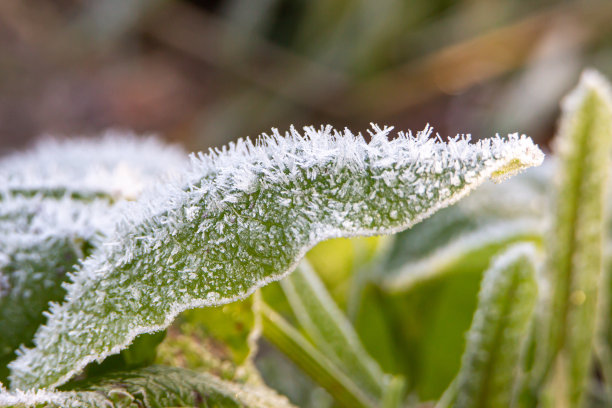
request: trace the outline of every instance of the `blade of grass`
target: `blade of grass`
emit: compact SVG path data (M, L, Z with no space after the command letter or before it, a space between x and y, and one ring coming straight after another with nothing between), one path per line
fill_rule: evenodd
M280 282L282 287L299 323L313 342L316 347L331 360L365 392L377 399L382 397L390 380L389 376L385 375L374 359L366 351L351 324L335 303L313 269L307 262L303 261L293 274Z
M363 408L374 407L374 401L370 400L354 382L337 368L325 355L320 352L302 335L278 314L262 301L260 309L262 320L263 335L274 345L286 355L305 372L315 380L330 393L341 406L348 408Z

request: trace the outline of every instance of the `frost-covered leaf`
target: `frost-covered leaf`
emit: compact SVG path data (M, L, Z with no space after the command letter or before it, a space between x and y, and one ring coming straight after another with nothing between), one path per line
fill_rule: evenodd
M228 148L194 159L192 169L177 187L168 186L139 200L103 246L84 262L80 271L69 286L65 304L52 306L48 322L35 335L35 348L27 350L11 365L11 385L18 388L53 387L65 382L92 360L100 360L127 346L138 334L156 331L168 326L177 314L189 308L225 304L245 297L257 288L290 272L307 250L319 241L344 236L372 235L396 232L407 228L460 198L488 178L502 179L522 168L540 164L544 156L529 138L512 135L507 139L493 138L473 144L458 138L446 143L430 138L430 128L416 136L401 134L391 141L387 138L390 130L375 127L370 144L347 131L339 133L329 127L319 130L306 127L306 138L294 130L285 138L277 133L255 145L248 140L241 140Z
M512 392L518 370L520 352L536 300L537 290L535 275L535 248L529 244L519 244L510 248L496 259L484 275L479 295L478 307L468 334L466 349L462 359L462 364L457 379L457 393L454 408L503 408L511 406Z
M188 162L186 155L180 148L166 145L154 138L142 138L130 133L114 131L108 131L99 137L68 139L44 138L29 151L12 154L0 160L0 200L5 192L28 196L39 194L50 197L60 198L66 195L79 199L99 198L116 199L136 199L144 189L164 178L184 168Z
M315 346L324 354L347 376L351 378L362 390L376 399L382 400L391 380L389 375L384 374L376 362L365 350L349 321L335 303L314 271L307 261L302 261L295 271L280 282L299 322L302 327Z
M285 397L279 395L272 390L262 385L240 384L222 380L212 375L179 368L163 366L151 366L142 369L117 373L69 385L74 391L55 391L19 392L9 393L5 391L0 393L0 407L19 407L98 408L127 408L140 407L145 408L184 407L255 408L289 408L293 407Z
M556 387L558 403L574 407L580 405L589 373L599 285L602 263L605 197L610 163L610 147L612 139L612 99L607 81L596 72L585 71L578 87L563 102L563 113L555 148L559 161L557 187L553 208L554 220L548 240L547 276L551 289L551 295L545 311L546 334L539 340L535 371L535 383L531 385L537 388L552 366L556 367L556 377L565 383Z
M73 271L76 263L90 253L101 232L109 229L108 215L110 208L106 201L84 203L73 201L65 197L57 200L47 200L37 195L33 197L7 196L0 203L0 331L0 381L8 375L7 363L15 358L14 351L22 344L31 345L32 338L39 325L45 321L43 313L47 308L50 301L57 301L63 298L65 290L60 284L68 279L67 274Z
M141 189L157 182L188 163L187 156L177 148L165 146L155 139L142 139L132 135L109 132L100 139L55 140L45 139L28 152L15 154L0 159L0 330L0 381L8 375L7 363L15 358L14 350L21 344L32 345L31 340L38 326L46 320L43 314L50 301L60 301L66 292L61 284L68 279L68 274L75 271L75 264L90 253L99 241L99 237L111 231L118 216L114 213L121 199L134 199Z

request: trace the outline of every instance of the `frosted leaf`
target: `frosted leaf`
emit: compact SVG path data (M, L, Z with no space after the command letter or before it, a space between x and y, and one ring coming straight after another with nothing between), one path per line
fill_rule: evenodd
M518 241L539 239L543 234L548 220L548 197L554 166L553 160L547 159L542 166L530 169L502 184L485 183L469 196L452 206L440 211L430 218L410 229L397 234L381 268L384 274L381 284L388 292L407 292L418 284L434 279L461 269L461 263L469 263L472 270L477 268L484 270L487 266L491 256L510 243Z
M0 326L2 334L0 338L0 378L6 378L8 371L4 372L7 363L15 358L14 351L22 344L31 344L31 340L38 326L46 320L42 312L47 309L49 301L59 301L64 297L65 291L61 284L68 279L68 274L74 271L75 263L89 253L103 232L110 230L112 224L109 219L110 206L107 201L77 202L65 197L58 200L44 199L40 196L29 197L17 196L6 196L0 203Z
M12 407L95 408L130 408L136 406L144 408L190 406L215 406L231 408L289 408L293 407L286 398L263 385L241 384L222 380L212 375L179 368L163 366L152 366L142 369L112 374L88 382L74 383L73 387L78 387L78 391L48 391L44 390L25 392L18 391L14 392L0 391L0 407L5 408Z
M466 349L462 358L462 364L456 380L457 394L455 403L451 406L457 408L469 408L506 407L511 405L513 388L518 372L521 350L537 295L537 287L535 275L536 262L535 249L531 244L520 244L512 247L494 260L491 266L485 273L479 294L477 309L467 336Z
M224 304L246 297L257 288L292 271L307 250L320 241L331 238L394 233L405 229L461 198L488 178L542 163L543 155L529 138L514 134L505 139L497 137L472 144L465 138L456 138L446 143L430 138L430 127L416 135L400 133L396 139L387 140L391 129L374 127L370 144L348 131L338 132L327 126L320 129L306 128L304 137L293 129L283 138L277 131L254 144L248 139L194 158L191 168L178 187L169 186L145 197L133 205L106 243L83 263L80 271L69 286L65 303L52 308L47 324L39 329L35 338L35 348L22 350L22 355L10 365L12 386L17 388L54 387L65 382L92 360L100 360L126 347L138 334L157 331L168 326L177 314L189 308Z
M44 408L109 408L109 401L105 398L97 393L89 392L64 392L40 390L24 392L20 391L11 392L0 390L0 407L7 408Z
M16 153L0 159L0 185L5 191L16 192L26 195L41 193L45 195L59 197L68 194L76 198L109 197L113 199L136 199L142 191L163 177L170 177L172 173L184 168L188 161L185 153L178 147L165 145L155 138L141 138L133 134L109 130L97 138L61 139L45 137L29 151Z
M121 199L133 199L143 189L189 163L187 156L177 148L163 146L158 140L138 138L134 135L108 132L99 139L85 139L67 140L45 139L28 152L14 154L0 160L0 326L3 334L0 338L0 381L8 375L7 363L16 357L13 351L22 343L31 346L31 340L37 327L45 321L44 313L50 301L60 301L66 292L61 284L67 280L77 262L89 254L101 235L111 231L117 215L113 213Z

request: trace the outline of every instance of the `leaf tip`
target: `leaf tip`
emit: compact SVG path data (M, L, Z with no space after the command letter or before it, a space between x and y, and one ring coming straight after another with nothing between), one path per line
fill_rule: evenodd
M539 148L531 139L524 135L519 136L514 134L509 137L517 142L515 149L509 156L509 160L505 162L502 166L492 172L490 178L495 182L501 182L506 180L512 176L530 167L535 167L542 164L545 156L543 152Z

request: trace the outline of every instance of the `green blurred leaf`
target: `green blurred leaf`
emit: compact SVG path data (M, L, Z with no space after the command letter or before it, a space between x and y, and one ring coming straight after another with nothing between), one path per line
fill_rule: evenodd
M157 354L157 347L164 339L166 335L166 331L149 334L145 334L138 336L130 346L122 351L118 354L111 356L99 363L94 362L88 365L85 369L85 373L87 377L95 377L118 371L125 371L145 367L151 365L155 362Z
M256 320L256 315L253 310L253 295L243 300L220 306L195 309L187 311L181 316L181 320L185 323L181 324L182 330L192 331L187 326L202 328L204 336L209 336L216 340L220 346L227 347L228 356L235 365L241 365L251 356L254 351L259 329Z
M169 334L158 348L157 362L161 364L186 368L202 372L210 372L223 379L242 381L255 380L258 376L253 368L251 360L257 349L257 342L261 330L258 316L253 309L254 295L242 301L215 307L195 309L184 312L169 329Z
M468 333L466 346L457 380L457 396L453 406L457 408L505 408L510 406L512 399L512 392L517 378L522 347L538 292L535 277L536 260L535 249L532 245L520 244L510 248L494 260L490 268L485 272L479 294L478 306L470 329Z
M341 238L324 241L318 244L307 253L306 258L321 279L340 308L346 310L355 285L360 269L367 265L377 255L384 237L373 237Z
M554 204L554 220L548 241L546 274L551 288L551 295L547 300L543 322L544 332L538 339L535 365L530 386L532 394L538 395L547 376L552 376L556 404L572 407L580 406L590 372L598 293L602 264L604 217L604 206L610 162L610 146L612 139L612 99L607 81L596 72L585 71L577 88L564 100L559 135L556 141L556 152L559 160L558 183Z

